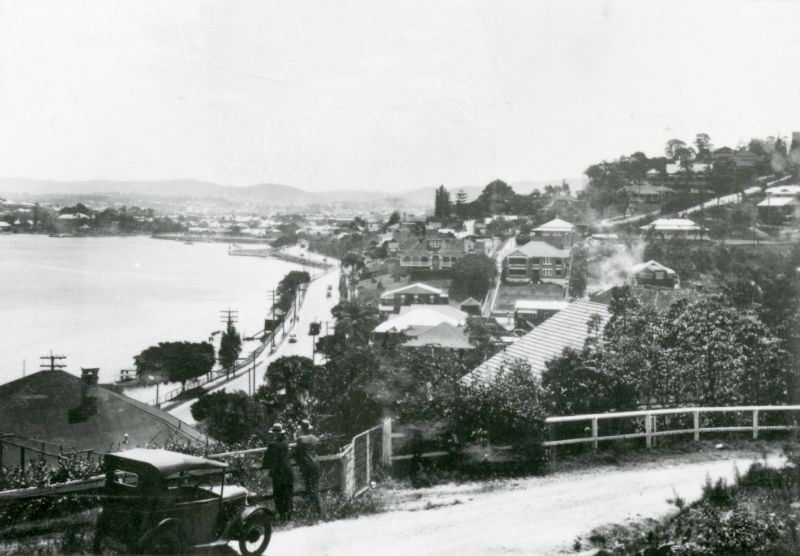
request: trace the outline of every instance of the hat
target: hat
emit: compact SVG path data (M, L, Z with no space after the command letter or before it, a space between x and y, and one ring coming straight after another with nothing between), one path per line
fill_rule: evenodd
M310 420L306 419L302 419L300 422L301 427L304 428L310 429L312 428Z
M275 433L284 433L284 429L282 424L279 422L277 422L272 425L270 432Z

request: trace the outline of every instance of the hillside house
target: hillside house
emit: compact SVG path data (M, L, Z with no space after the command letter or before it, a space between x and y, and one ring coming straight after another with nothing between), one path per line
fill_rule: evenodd
M448 271L459 259L475 250L475 242L467 239L459 239L444 235L433 233L429 233L421 237L414 237L409 240L401 241L398 251L401 267L415 271Z
M633 266L630 271L629 278L630 283L634 285L656 287L673 288L678 285L678 276L675 271L661 264L654 260L640 263Z
M371 335L371 342L382 342L389 336L401 334L423 328L430 328L445 323L458 327L465 327L468 315L456 308L449 305L412 305L401 307L399 314L393 315L387 320L376 326Z
M676 238L691 239L700 239L702 236L703 228L691 220L686 218L659 218L649 224L640 227L644 235L652 235L664 239Z
M503 259L503 272L504 280L508 283L526 283L549 282L561 284L565 284L569 265L570 250L558 247L544 241L533 240L515 249Z
M446 305L450 302L447 291L419 282L402 287L387 291L381 294L379 304L379 309L382 314L396 313L400 312L401 307L412 305Z
M631 201L635 203L650 204L658 204L670 197L675 192L672 188L661 185L655 185L646 181L641 183L626 186L621 189L627 192Z
M469 297L461 302L458 306L460 310L472 316L478 316L481 314L482 304L477 300L471 297Z
M574 225L559 218L555 218L535 228L531 232L531 237L535 239L539 239L556 243L562 246L570 245L575 229Z
M800 185L782 185L768 188L765 190L766 198L757 204L758 215L760 220L769 224L780 225L792 220L800 209Z

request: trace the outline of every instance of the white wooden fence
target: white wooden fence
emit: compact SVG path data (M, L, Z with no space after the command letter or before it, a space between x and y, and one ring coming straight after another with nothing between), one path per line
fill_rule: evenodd
M699 441L701 433L738 432L752 432L752 439L758 439L760 431L796 430L797 424L794 418L792 424L776 425L760 425L759 416L768 413L781 412L789 415L793 412L800 412L800 405L775 406L763 405L761 406L692 407L632 411L609 413L548 417L545 423L552 425L563 423L587 423L586 429L591 431L589 436L564 439L552 439L543 443L548 447L590 443L596 449L600 441L620 440L644 438L648 448L652 448L655 438L674 435L693 434L693 441ZM746 413L751 415L748 425L730 426L701 426L701 417L706 414L718 414L721 413ZM600 426L602 422L621 419L643 419L643 430L631 433L600 435ZM657 426L657 417L669 415L691 415L693 423L692 428L665 429L659 430Z

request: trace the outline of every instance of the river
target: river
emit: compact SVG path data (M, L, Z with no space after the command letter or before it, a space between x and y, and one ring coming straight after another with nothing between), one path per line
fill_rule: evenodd
M288 272L299 267L290 263L266 258L228 256L226 244L212 243L190 244L139 237L55 238L39 235L0 235L0 384L21 377L25 368L28 373L39 370L40 357L51 352L66 356L67 371L80 375L80 367L100 367L101 382L117 378L120 370L133 368L133 356L161 341L208 341L211 332L222 329L221 311L230 308L238 311L238 328L247 336L260 330L269 305L267 292Z

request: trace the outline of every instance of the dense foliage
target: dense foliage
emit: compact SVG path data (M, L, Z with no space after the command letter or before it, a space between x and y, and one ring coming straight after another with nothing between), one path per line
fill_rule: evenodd
M215 363L215 354L213 346L206 342L197 343L189 342L162 342L155 346L149 347L134 357L137 375L143 377L150 375L155 375L166 378L169 382L180 382L184 388L187 380L210 373Z
M311 278L308 272L304 271L290 271L279 283L276 289L276 299L275 306L285 312L289 311L295 301L297 293L301 285L309 283Z
M238 357L242 349L242 341L240 335L233 325L233 321L229 320L226 327L221 336L218 357L221 366L225 369L227 373L231 372L235 366Z
M451 269L452 279L450 294L454 299L461 299L472 297L478 300L482 300L492 285L497 274L496 262L484 254L469 254L459 259Z

